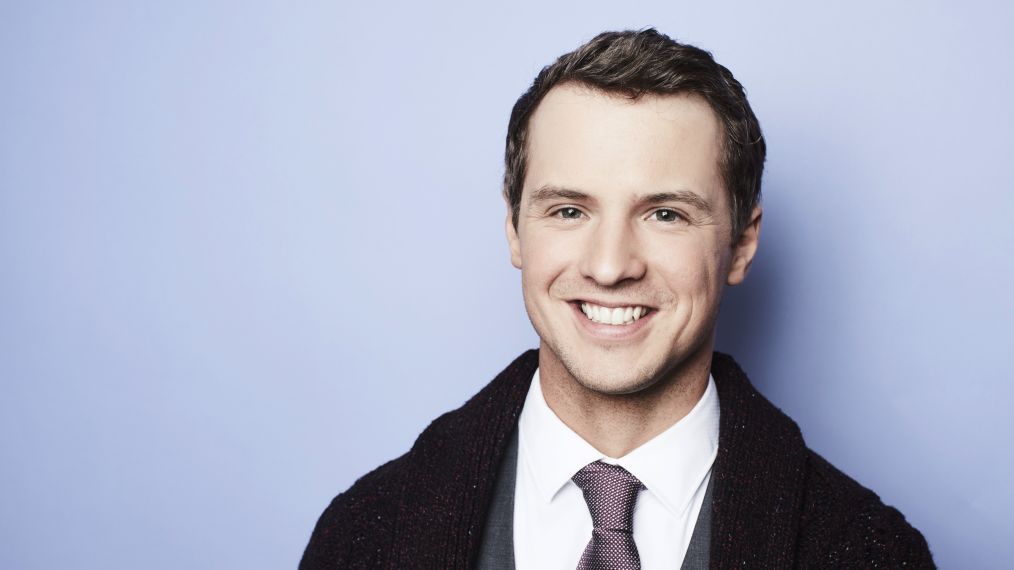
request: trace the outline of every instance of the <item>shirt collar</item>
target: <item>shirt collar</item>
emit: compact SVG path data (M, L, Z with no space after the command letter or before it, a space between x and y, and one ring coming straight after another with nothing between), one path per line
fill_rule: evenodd
M713 377L709 378L704 394L688 414L666 430L621 458L614 459L606 457L564 424L544 401L538 368L534 374L519 421L519 452L524 454L532 472L538 495L549 503L577 471L593 461L600 460L622 466L640 480L674 516L680 516L690 504L693 494L703 482L717 454L719 425L719 403Z

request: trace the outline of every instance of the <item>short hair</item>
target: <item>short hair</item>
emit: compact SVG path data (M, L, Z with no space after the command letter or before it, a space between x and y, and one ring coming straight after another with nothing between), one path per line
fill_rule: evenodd
M679 43L654 29L605 32L542 69L529 88L514 104L508 126L505 155L504 194L511 208L514 227L518 227L520 202L526 175L526 142L531 116L542 99L554 86L573 82L610 94L619 94L635 100L644 95L694 94L704 99L716 114L724 128L719 165L725 188L730 197L733 236L734 241L748 223L752 209L760 200L762 175L766 149L759 123L748 102L743 88L728 69L716 62L710 53L691 45Z

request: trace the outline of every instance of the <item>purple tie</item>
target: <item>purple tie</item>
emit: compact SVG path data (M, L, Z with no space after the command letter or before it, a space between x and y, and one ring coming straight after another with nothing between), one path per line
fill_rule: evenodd
M579 470L572 479L582 491L593 521L592 538L583 552L577 570L640 570L640 559L634 540L632 530L634 507L639 491L645 487L637 478L620 466L596 461Z

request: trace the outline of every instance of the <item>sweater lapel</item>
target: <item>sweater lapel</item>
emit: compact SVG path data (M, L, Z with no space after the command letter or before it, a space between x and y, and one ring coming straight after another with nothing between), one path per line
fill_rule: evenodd
M801 507L806 450L798 426L754 389L744 373L730 356L715 351L711 369L718 389L721 410L719 448L712 474L714 489L711 567L716 568L746 567L755 568L780 568L792 566L798 529L798 516Z
M488 385L460 408L436 419L419 437L409 454L410 467L403 483L401 513L397 522L395 544L389 560L391 568L471 568L476 564L485 521L491 502L497 472L515 427L538 362L538 351L529 350L517 358Z

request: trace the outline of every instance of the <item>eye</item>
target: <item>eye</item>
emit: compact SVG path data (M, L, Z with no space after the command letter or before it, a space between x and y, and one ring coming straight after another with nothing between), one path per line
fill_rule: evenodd
M682 221L686 219L678 211L667 208L662 208L653 212L653 216L657 221L666 222L673 222Z
M579 219L583 214L579 209L572 207L564 207L559 209L554 212L554 216L564 219Z

